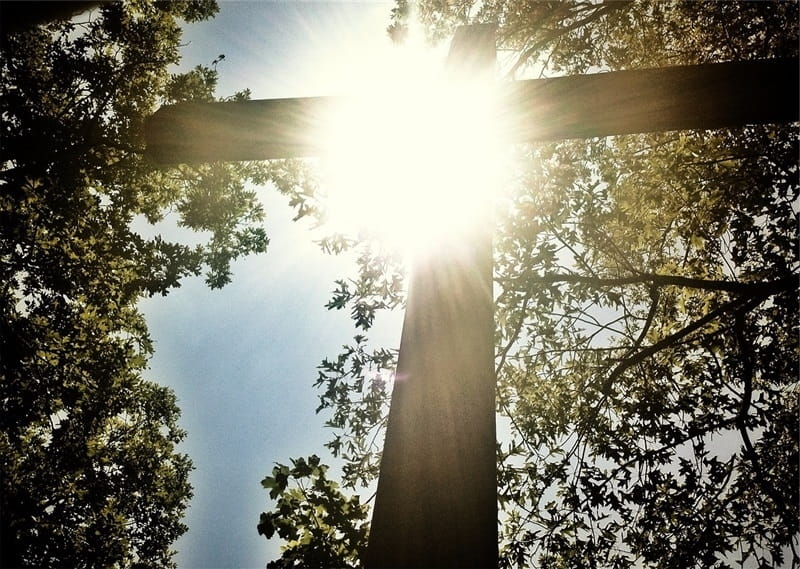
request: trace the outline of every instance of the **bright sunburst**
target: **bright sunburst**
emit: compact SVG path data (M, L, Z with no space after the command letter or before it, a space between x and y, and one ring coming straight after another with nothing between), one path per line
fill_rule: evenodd
M500 154L499 136L494 127L492 90L490 84L446 84L441 56L437 59L429 50L405 48L377 83L362 86L358 96L340 107L325 131L330 150L323 160L323 187L327 194L329 218L334 229L350 233L365 231L378 236L391 246L413 251L426 247L443 237L461 233L476 223L487 222L488 194L496 186Z

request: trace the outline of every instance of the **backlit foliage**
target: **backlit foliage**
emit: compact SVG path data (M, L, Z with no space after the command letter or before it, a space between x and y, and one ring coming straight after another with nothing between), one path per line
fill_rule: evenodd
M218 164L156 168L144 155L143 121L161 104L189 100L212 100L217 78L215 68L199 66L185 74L170 74L168 67L179 62L180 22L207 19L218 10L212 0L108 2L73 19L2 31L0 211L0 503L2 567L174 567L172 543L187 530L181 519L192 493L188 478L192 463L176 446L186 435L178 426L179 411L174 392L149 380L146 364L153 349L136 302L143 296L169 293L187 276L205 273L209 286L220 287L230 280L230 261L238 256L265 251L267 243L261 207L246 182L263 183L288 165ZM183 226L202 232L207 241L196 246L143 236L134 228L175 215Z

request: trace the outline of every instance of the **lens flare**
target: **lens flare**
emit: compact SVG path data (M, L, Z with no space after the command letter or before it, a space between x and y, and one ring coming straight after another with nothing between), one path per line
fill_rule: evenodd
M392 246L408 251L426 247L443 238L460 234L485 219L491 204L490 196L496 185L501 162L500 138L496 128L493 86L462 81L455 85L421 70L430 69L430 64L416 66L412 63L404 65L395 75L340 105L329 122L325 134L329 150L322 160L322 186L327 195L328 216L333 229L347 233L364 232L377 236ZM417 58L426 55L416 51Z

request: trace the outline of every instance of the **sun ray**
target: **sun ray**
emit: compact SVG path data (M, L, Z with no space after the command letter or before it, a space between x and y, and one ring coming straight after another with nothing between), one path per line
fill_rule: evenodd
M492 87L486 84L450 83L445 82L441 57L418 46L401 50L380 80L369 86L362 86L359 94L337 108L324 133L329 150L322 160L322 184L327 197L328 216L332 229L346 233L367 232L406 252L412 252L468 229L486 214L489 193L495 188L501 161L500 138L495 126Z

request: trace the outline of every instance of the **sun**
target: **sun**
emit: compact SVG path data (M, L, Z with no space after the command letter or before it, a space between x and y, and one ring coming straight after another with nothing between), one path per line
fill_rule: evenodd
M331 229L347 233L366 233L379 238L389 246L412 253L468 231L477 224L490 222L491 198L501 167L500 137L496 129L493 86L486 81L449 83L445 80L441 62L428 49L407 49L379 82L361 88L357 96L346 98L331 116L324 133L328 150L322 158L322 188L327 198L326 207Z

